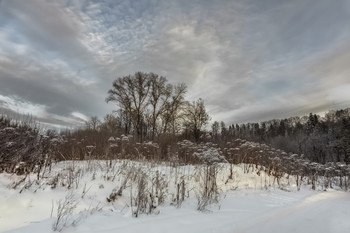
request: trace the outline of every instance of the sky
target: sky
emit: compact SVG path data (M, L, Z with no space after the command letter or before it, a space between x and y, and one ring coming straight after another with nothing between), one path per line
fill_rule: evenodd
M188 85L187 99L192 101L202 97L212 120L223 121L228 124L260 121L322 112L350 107L350 0L174 0L170 1L152 0L25 0L0 0L0 112L11 114L29 114L49 127L74 127L81 124L91 116L102 117L118 108L116 104L104 102L114 79L139 71L156 73L165 76L173 84L184 82Z

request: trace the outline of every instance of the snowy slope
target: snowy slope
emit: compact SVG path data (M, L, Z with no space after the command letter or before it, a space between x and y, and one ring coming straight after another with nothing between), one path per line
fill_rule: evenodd
M151 232L155 233L166 232L244 232L248 233L259 232L265 233L278 232L306 232L310 233L335 232L350 232L350 194L345 192L332 190L322 191L310 191L308 187L304 187L300 192L296 191L291 178L280 181L285 189L289 188L289 192L278 189L273 178L263 174L258 175L253 169L248 173L244 173L244 165L234 167L235 180L227 181L227 170L224 165L218 176L218 184L221 190L220 203L209 206L208 211L200 212L196 210L197 201L196 194L198 183L193 174L197 172L197 168L190 166L176 168L165 166L138 164L150 173L155 170L159 171L167 176L169 194L164 204L158 207L160 214L141 215L137 218L132 217L129 199L130 195L130 187L125 189L122 196L116 202L108 203L106 199L113 189L118 186L122 179L122 175L117 175L113 183L107 176L126 169L125 162L118 161L115 165L115 170L106 171L105 162L98 162L93 166L82 163L74 163L74 169L82 171L79 179L70 190L59 185L53 189L47 183L59 173L71 166L68 162L56 164L50 173L37 184L35 183L26 189L19 185L15 190L7 187L19 178L8 174L0 174L0 232L52 232L52 225L56 218L57 201L64 199L69 193L73 194L78 205L70 219L75 224L68 224L61 232L83 233L94 232ZM187 176L188 187L192 187L189 196L179 208L171 204L171 193L174 188L172 184L176 178ZM30 182L35 180L34 174ZM129 164L126 166L136 166Z

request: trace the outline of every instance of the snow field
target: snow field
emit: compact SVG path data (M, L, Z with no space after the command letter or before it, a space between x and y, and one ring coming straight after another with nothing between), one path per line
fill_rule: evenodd
M201 212L197 210L197 204L204 189L207 166L178 166L162 165L145 162L119 161L107 161L67 161L54 164L49 172L48 167L43 177L36 182L36 174L32 174L28 177L14 189L10 187L23 178L4 173L0 175L0 232L53 232L52 227L57 219L57 209L60 202L70 195L74 197L72 201L76 206L62 228L62 232L213 232L350 232L350 225L345 220L350 217L350 209L345 206L350 203L349 193L331 190L324 192L309 191L310 187L303 187L301 192L296 191L295 179L291 176L282 178L278 180L252 165L244 164L232 166L232 180L229 164L217 164L217 170L216 183L219 195L219 202L210 204ZM164 186L157 191L162 191L163 201L151 214L140 214L137 218L133 217L136 207L134 203L138 194L137 189L140 177L147 177L147 193L156 193L156 180ZM176 200L178 187L181 182L185 182L185 200L179 204ZM122 195L117 197L115 201L107 202L107 197L124 185Z

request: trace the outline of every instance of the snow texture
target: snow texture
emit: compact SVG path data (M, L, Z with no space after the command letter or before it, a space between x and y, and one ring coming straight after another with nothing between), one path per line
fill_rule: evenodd
M4 173L0 174L0 232L15 233L24 232L42 233L53 232L52 226L56 219L57 205L69 195L73 195L76 206L62 231L72 233L87 233L98 232L109 233L120 232L127 233L136 232L169 233L173 232L192 233L196 232L205 233L209 232L236 233L306 232L311 233L341 233L350 232L350 193L332 189L311 191L309 186L305 186L298 192L292 177L281 179L279 184L271 177L246 164L234 166L234 178L228 181L228 164L219 164L220 170L217 179L221 194L220 203L209 207L207 212L200 212L196 210L196 194L200 185L200 180L194 175L199 172L197 167L191 166L173 167L165 165L159 165L126 161L115 161L110 169L105 161L74 162L68 161L54 164L51 172L47 172L45 177L36 182L35 175L28 177L25 182L14 189L10 187L22 177ZM141 171L150 176L157 174L167 182L167 194L163 204L158 204L158 197L151 202L157 207L157 214L147 214L141 215L137 218L132 217L132 210L130 206L130 197L134 191L130 189L130 185L123 190L123 195L119 196L115 202L107 202L106 198L123 183L127 167ZM180 207L171 204L173 199L171 195L176 189L176 182L183 179L190 188L188 196ZM69 174L73 174L76 177L68 190ZM251 170L246 173L247 167Z

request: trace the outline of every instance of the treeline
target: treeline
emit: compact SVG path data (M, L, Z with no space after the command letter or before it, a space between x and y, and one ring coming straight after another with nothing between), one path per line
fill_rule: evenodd
M219 163L231 163L230 178L234 177L233 164L243 163L245 172L257 172L258 176L262 171L275 177L277 184L284 175L292 175L297 180L298 190L303 183L311 184L313 189L321 185L324 188L336 186L348 191L350 183L350 165L340 162L330 162L323 164L312 162L303 155L288 153L261 143L256 143L239 139L229 140L227 135L225 141L217 138L218 143L213 142L214 138L207 131L206 137L201 139L199 143L181 139L181 134L176 137L164 137L155 142L149 141L139 142L131 135L125 135L118 131L112 132L107 126L106 122L101 123L96 129L88 128L78 130L72 132L68 131L58 134L53 131L47 131L44 136L37 128L13 122L7 118L0 118L0 167L0 172L7 172L27 175L31 172L37 173L38 179L45 176L49 170L52 162L63 160L106 160L111 167L115 159L122 159L144 161L166 162L176 166L186 164L205 164L211 167ZM217 136L221 138L221 131Z
M350 108L340 110L330 111L323 117L310 113L309 116L286 118L288 119L271 120L259 123L236 124L226 127L224 123L214 122L212 126L212 133L214 140L218 141L227 140L233 138L239 138L251 141L268 144L268 145L285 151L303 155L310 160L316 162L324 164L328 162L341 162L350 163Z
M41 133L36 123L25 121L15 121L4 116L0 117L0 171L17 172L37 170L39 174L42 169L53 161L61 160L108 159L140 159L162 161L176 161L181 164L196 163L201 161L200 157L216 154L215 160L221 156L228 161L255 163L251 158L258 156L252 154L248 156L244 150L237 150L234 156L225 152L228 144L239 139L255 142L279 149L283 159L288 158L284 154L297 154L307 161L325 164L329 162L343 163L350 164L350 109L330 111L323 118L312 113L308 116L266 121L259 123L238 124L226 126L224 122L214 122L209 130L204 127L210 119L202 99L191 102L186 99L187 86L183 83L177 84L169 84L166 78L153 73L138 73L115 79L105 101L117 104L114 113L108 114L101 120L96 117L91 117L82 128L71 131L56 132L51 130ZM231 150L240 148L232 145ZM265 162L264 157L259 159ZM271 152L267 152L265 157Z

